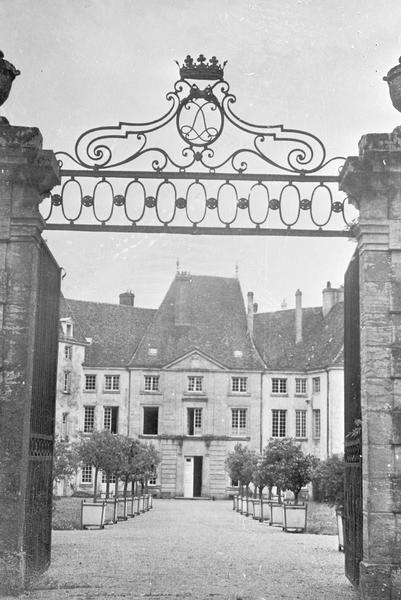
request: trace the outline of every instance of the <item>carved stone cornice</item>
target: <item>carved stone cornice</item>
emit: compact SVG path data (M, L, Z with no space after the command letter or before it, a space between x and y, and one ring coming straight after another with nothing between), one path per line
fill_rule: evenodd
M360 210L360 220L371 219L376 220L397 219L401 218L401 128L396 128L393 132L389 133L368 134L362 137L359 143L359 156L348 157L340 173L339 187L349 195L349 201Z
M0 129L0 181L6 184L21 184L25 187L30 187L34 193L30 194L24 194L24 204L39 204L42 199L48 195L53 187L60 183L59 168L58 163L52 151L42 149L42 136L37 128L18 127L3 125Z

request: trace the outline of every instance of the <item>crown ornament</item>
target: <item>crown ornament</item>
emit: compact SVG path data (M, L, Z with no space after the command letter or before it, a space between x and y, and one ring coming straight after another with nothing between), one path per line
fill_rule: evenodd
M215 80L223 79L224 73L224 68L228 61L224 61L223 65L219 64L218 59L214 56L207 61L206 57L202 54L200 54L196 61L189 55L185 59L183 64L180 68L180 75L181 79ZM176 62L178 66L180 66L177 60Z

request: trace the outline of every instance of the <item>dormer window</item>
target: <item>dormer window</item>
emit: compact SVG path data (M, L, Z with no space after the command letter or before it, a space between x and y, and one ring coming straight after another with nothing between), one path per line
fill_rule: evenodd
M243 356L243 352L240 350L234 350L233 354L235 358L242 358Z
M73 336L73 326L72 322L68 319L61 319L61 324L64 336L68 338L72 338Z
M158 352L158 349L156 348L148 348L148 355L151 356L157 356Z
M201 376L188 376L188 386L187 388L189 392L202 392L203 390L203 377Z

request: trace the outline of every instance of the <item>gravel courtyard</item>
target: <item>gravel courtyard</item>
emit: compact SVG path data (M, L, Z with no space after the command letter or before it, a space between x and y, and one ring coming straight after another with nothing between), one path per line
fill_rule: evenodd
M344 555L337 550L336 536L282 533L281 529L262 524L233 512L231 502L160 500L154 502L154 509L145 514L102 530L80 531L53 531L52 565L34 590L21 597L29 600L124 598L138 599L149 598L164 599L229 600L296 599L309 600L357 600L359 596L344 576Z

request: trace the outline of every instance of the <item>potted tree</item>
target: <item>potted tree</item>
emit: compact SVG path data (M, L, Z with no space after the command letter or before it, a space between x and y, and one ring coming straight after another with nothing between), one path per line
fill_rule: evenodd
M335 508L337 526L338 542L338 551L344 551L343 520L345 473L345 465L343 456L333 455L333 456L321 462L316 470L312 481L313 485L313 492L314 500L326 503Z
M283 508L283 531L304 532L306 529L307 507L307 503L299 504L298 500L301 489L312 480L314 472L318 463L318 459L311 455L305 455L298 445L289 439L286 446L286 455L280 464L280 481L282 488L290 490L294 496L294 503L284 503Z
M242 443L238 443L234 446L234 450L227 455L225 463L226 470L233 481L236 480L239 482L239 488L240 492L238 500L238 511L247 516L249 515L248 505L249 501L249 486L252 480L253 474L255 470L257 462L257 457L254 451L249 450L246 446L242 446Z
M241 444L236 444L233 451L229 452L225 460L225 469L232 481L238 481L239 493L234 495L233 510L240 511L240 502L241 480L240 481L241 473L242 459Z
M77 453L81 464L94 466L95 472L93 501L87 500L83 500L81 504L81 527L85 528L88 526L97 526L102 528L107 521L106 509L107 505L107 501L98 502L98 473L103 469L107 454L110 450L110 432L94 432L88 436L83 434L77 448Z
M283 456L284 448L282 441L273 439L265 447L261 456L258 461L256 469L253 476L253 480L259 489L259 494L260 502L254 504L254 516L261 521L267 520L275 524L282 524L282 507L279 495L277 503L272 500L272 492L273 486L279 484L279 476L280 472L278 467ZM268 501L263 501L263 488L268 487Z

